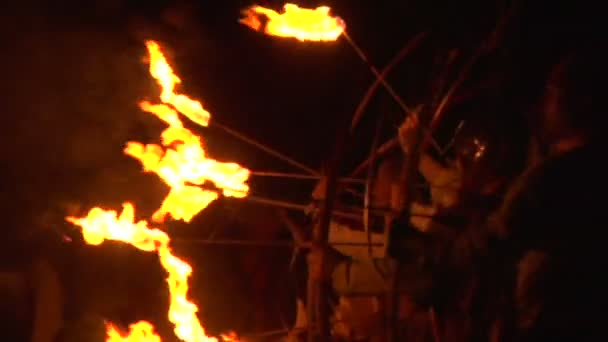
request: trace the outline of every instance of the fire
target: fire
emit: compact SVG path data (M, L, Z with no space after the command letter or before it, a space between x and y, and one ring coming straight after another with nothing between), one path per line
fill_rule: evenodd
M179 112L199 125L205 126L209 125L210 115L199 102L184 95L175 93L175 87L182 81L173 71L156 42L148 41L147 46L150 57L150 73L161 87L160 99L163 104L152 104L146 101L140 103L140 109L156 116L168 125L161 135L163 145L129 142L125 149L125 153L139 160L142 164L146 172L154 172L170 187L170 191L159 210L153 216L153 222L163 222L167 214L174 219L188 222L199 212L219 197L216 191L199 187L209 181L222 191L223 195L240 198L246 196L249 189L246 183L249 176L249 171L235 163L224 163L208 158L199 137L185 127L180 119Z
M245 197L249 189L246 183L250 172L236 163L222 163L208 157L198 136L186 128L180 118L180 113L199 125L208 126L211 114L204 109L201 103L175 91L176 87L181 81L166 60L157 43L149 40L146 44L150 57L150 73L161 87L160 105L142 101L139 108L156 116L169 126L161 133L161 145L128 142L124 152L140 161L145 171L157 174L171 189L152 219L156 222L163 222L167 214L177 220L189 221L218 197L220 189L225 196ZM85 218L67 217L67 221L81 227L84 239L88 244L98 245L107 240L122 241L143 251L156 253L168 275L170 302L168 318L175 326L174 331L177 337L186 342L218 341L213 337L208 337L196 314L199 308L187 298L188 279L192 272L190 265L172 254L169 236L161 229L150 228L145 220L135 221L134 205L126 202L120 215L115 211L105 210L98 207L91 209ZM142 321L130 326L130 332L124 337L113 325L108 325L107 342L161 342L150 323ZM208 181L214 184L215 189L204 189L200 187ZM224 335L231 340L236 342L235 335Z
M162 92L160 96L162 102L174 106L177 110L196 123L203 126L207 126L210 118L210 113L203 108L200 102L191 99L185 95L174 93L175 85L181 83L181 79L174 73L171 67L166 60L158 44L153 41L147 41L146 44L150 57L150 73L157 81L162 88Z
M288 37L295 38L301 41L335 41L341 36L345 29L345 23L338 17L334 17L330 16L330 7L322 6L312 9L301 8L297 5L288 3L284 5L283 13L279 13L273 10L259 6L253 6L243 11L244 16L239 22L257 31L261 30L263 25L259 17L264 15L268 21L263 31L267 34L282 37Z
M189 264L173 255L169 245L170 239L166 233L158 229L150 228L145 220L135 221L134 205L126 202L120 215L115 211L101 209L97 207L90 210L87 216L82 218L68 217L68 221L82 228L83 236L87 244L98 245L107 240L121 241L147 252L156 252L159 257L161 264L168 274L167 281L169 285L170 301L168 316L170 322L175 325L174 331L177 337L184 341L189 342L218 341L215 337L208 337L196 314L198 310L197 306L187 299L188 279L192 272L192 268ZM150 323L143 321L130 326L130 334L124 337L112 326L108 326L108 337L107 342L160 342L160 337L154 333L153 327Z
M122 336L118 330L111 325L108 326L108 337L107 342L161 342L161 338L154 333L154 327L150 323L143 321L130 325L130 330L129 334L125 337Z

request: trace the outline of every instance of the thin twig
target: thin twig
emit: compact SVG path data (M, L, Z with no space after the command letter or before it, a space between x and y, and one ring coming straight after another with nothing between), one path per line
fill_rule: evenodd
M308 212L311 207L309 205L297 204L279 200L269 199L258 197L253 196L249 196L242 199L244 200L255 203L293 210ZM356 220L361 220L360 214L356 213L350 213L337 211L333 211L331 216L338 217Z
M248 333L242 336L244 338L257 338L270 337L272 336L285 334L289 333L292 329L286 328L288 329L282 328L284 329L280 329L263 332L255 333Z
M301 249L299 246L307 240L304 228L293 221L286 210L280 209L278 212L280 218L290 231L293 239L297 244L292 248L292 252L288 268L291 273L295 269L297 259Z
M299 244L303 243L306 239L306 235L303 227L292 220L287 211L282 209L278 211L278 213L281 220L287 227L291 233L294 241Z
M452 137L448 143L443 149L441 153L441 157L443 158L450 150L454 144L462 128L465 123L462 119L457 126Z
M376 78L385 88L401 108L406 114L412 114L410 109L396 92L391 85L387 82L382 74L378 70L370 61L367 56L362 50L344 30L343 36L347 42L348 42L358 55L367 65Z
M362 50L345 31L343 36L355 51L360 58L366 63L375 77L375 81L369 88L356 110L351 125L351 132L353 131L362 116L364 110L380 84L384 86L406 115L412 114L412 110L408 107L390 84L386 81L386 77L388 74L396 65L402 59L415 47L419 44L422 39L428 34L424 33L420 33L408 42L381 72L371 63L366 55ZM440 146L431 136L431 144L440 152Z
M253 196L248 196L241 199L246 201L260 204L272 206L280 208L295 210L300 211L308 211L309 207L308 205L301 204L297 204L285 201L265 198L261 197Z
M384 143L378 148L376 153L377 157L381 157L395 148L399 146L399 142L396 137L389 140ZM368 158L360 164L351 172L350 177L355 177L359 175L364 171L371 161L371 158Z
M250 247L258 247L265 248L269 247L282 248L292 248L296 247L302 249L308 249L312 247L312 245L309 241L301 242L302 243L291 241L272 241L250 240L230 240L226 239L220 240L202 239L180 238L173 238L170 242L181 244L196 244L204 246L227 246ZM331 242L327 245L334 246L363 247L369 246L367 242ZM383 246L383 243L377 242L372 242L372 246Z
M487 38L483 40L479 47L475 51L471 57L461 70L456 79L444 95L436 108L429 126L432 129L437 126L441 119L456 90L466 79L469 72L481 56L495 48L501 32L508 20L514 13L517 8L515 5L497 21L497 25ZM422 144L423 149L432 137L427 131Z
M172 238L171 241L173 243L186 244L194 244L206 246L226 246L249 247L258 247L265 248L270 247L281 248L306 247L306 243L296 243L292 241L277 241L247 240L205 239L177 238Z
M319 180L322 176L303 174L287 173L267 171L252 171L250 176L267 177L285 178L292 179L315 180ZM351 178L339 178L337 182L346 183L353 183L364 184L365 180L361 179Z
M294 203L286 201L253 196L247 196L238 200L243 200L258 204L299 211L306 212L316 208L314 206ZM332 210L332 216L360 221L364 208L358 208L350 207L350 211ZM378 216L382 216L388 213L393 213L391 209L385 208L379 208L369 207L370 213ZM423 215L413 214L410 216L431 217L431 215ZM318 202L318 204L323 204L326 202Z
M312 175L318 175L319 173L315 170L293 159L253 139L242 134L227 126L216 121L212 121L210 126L219 128L239 139L248 143L273 156Z
M351 120L350 133L352 134L362 117L368 105L381 84L381 80L384 80L394 67L419 44L426 35L426 33L419 33L406 43L383 69L380 75L382 77L376 77L373 82L368 88L366 92L357 106ZM359 166L355 172L358 174L365 169L369 161L369 159ZM350 188L345 188L344 190L353 194L358 198L363 198L363 195L362 195ZM384 153L381 147L378 153L381 157ZM394 147L389 146L389 150Z

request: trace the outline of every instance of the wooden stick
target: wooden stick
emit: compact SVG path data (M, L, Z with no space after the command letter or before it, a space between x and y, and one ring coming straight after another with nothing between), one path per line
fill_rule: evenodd
M258 197L250 196L242 199L250 202L282 208L306 212L310 209L310 206L306 205L290 203L285 201L269 199ZM336 217L346 218L350 219L359 220L361 219L361 214L337 211L334 211L332 215Z
M247 240L239 240L223 239L221 240L209 239L173 238L170 242L181 244L195 244L205 246L223 246L252 247L259 247L264 248L268 247L285 248L291 248L295 247L305 249L309 249L312 247L310 241L297 242L291 241L275 241ZM368 246L368 242L335 242L327 244L331 246L364 247ZM381 246L384 244L377 242L372 242L372 246Z
M399 142L396 137L387 141L380 146L376 152L376 157L381 157L395 148L399 146ZM360 164L351 172L350 177L355 177L361 174L366 168L373 159L369 157Z
M306 239L306 234L304 228L303 228L292 220L286 210L282 209L278 213L282 221L287 227L290 231L294 240L298 244L303 244Z
M267 177L272 177L293 179L314 180L318 180L322 177L318 175L301 174L289 173L276 172L268 171L252 171L250 176ZM351 183L364 184L365 180L361 179L351 178L339 178L337 182L344 183Z
M396 92L392 86L387 82L382 74L378 70L369 60L367 56L348 34L345 30L343 36L347 42L348 42L358 55L367 65L376 78L384 87L397 103L406 114L411 114L410 108L406 105L402 99Z
M376 81L383 85L384 87L397 103L406 115L410 115L413 114L413 110L408 107L390 84L386 81L385 74L395 65L391 64L386 68L387 70L380 73L376 67L371 63L366 55L350 36L349 36L346 31L342 34L346 40L351 46L357 54L367 65L376 78ZM425 33L416 36L410 41L404 50L409 53L411 47L416 46L420 39L426 35ZM441 151L440 146L429 133L429 140L437 151ZM375 89L370 87L371 90L370 97ZM359 119L360 113L359 116L355 115L354 119ZM351 125L351 131L355 126Z
M312 175L320 175L317 171L279 152L274 149L267 146L243 134L238 132L231 128L216 121L211 121L211 126L219 128L239 139L248 143L273 156L284 161L289 164L298 168Z
M429 316L431 324L432 331L434 339L435 342L441 342L441 337L439 331L439 327L437 319L436 310L435 312L434 307L430 307L429 310Z

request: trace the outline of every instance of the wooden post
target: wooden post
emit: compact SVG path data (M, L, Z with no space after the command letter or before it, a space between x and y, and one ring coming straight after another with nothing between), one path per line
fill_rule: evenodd
M410 205L413 199L416 189L412 184L417 174L420 156L420 148L423 136L423 129L427 123L422 115L420 115L422 107L418 107L414 112L414 115L418 115L419 124L416 130L414 131L413 144L411 151L406 157L400 177L398 186L399 194L397 201L393 204L398 214L405 222L409 222L410 210ZM387 341L391 342L395 342L399 340L398 334L399 328L398 316L399 310L399 281L400 263L397 259L396 266L394 271L391 275L387 300ZM391 224L391 229L396 228Z
M315 341L313 332L313 328L317 332L319 337L318 341L325 342L330 341L329 309L327 300L329 297L329 279L322 279L318 280L309 276L308 283L308 312L309 332L308 341L311 342ZM326 253L328 246L328 241L329 229L336 191L337 179L337 159L329 169L325 177L325 182L326 186L324 195L317 222L313 230L312 243L311 248L316 250L322 253L321 264L321 269L325 268Z

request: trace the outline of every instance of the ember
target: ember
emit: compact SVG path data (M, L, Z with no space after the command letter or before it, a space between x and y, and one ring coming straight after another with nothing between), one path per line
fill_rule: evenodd
M283 13L279 13L273 10L259 6L253 6L243 11L244 16L239 22L257 31L263 29L266 34L282 37L296 38L301 41L335 41L341 36L345 29L345 23L338 17L329 16L330 8L326 6L323 6L312 9L301 8L297 5L288 3L284 5L284 9ZM259 16L265 16L268 20L264 28L260 20Z

